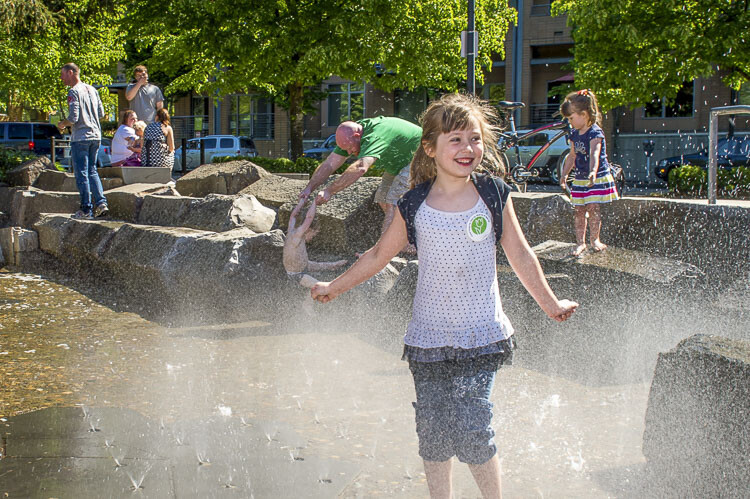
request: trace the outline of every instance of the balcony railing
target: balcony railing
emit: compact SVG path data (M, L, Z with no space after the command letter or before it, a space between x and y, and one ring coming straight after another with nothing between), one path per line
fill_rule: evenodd
M535 126L547 124L559 120L560 116L552 116L559 111L559 105L555 104L532 104L530 107L530 125Z
M191 139L200 136L204 136L209 134L209 126L208 115L186 115L184 116L172 116L171 121L174 133L175 142L177 142L183 138Z

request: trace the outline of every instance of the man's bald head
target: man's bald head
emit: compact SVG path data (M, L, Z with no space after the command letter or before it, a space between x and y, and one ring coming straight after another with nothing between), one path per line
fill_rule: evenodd
M358 156L360 149L363 127L359 124L352 121L346 121L338 125L335 136L337 146L346 151L350 155Z

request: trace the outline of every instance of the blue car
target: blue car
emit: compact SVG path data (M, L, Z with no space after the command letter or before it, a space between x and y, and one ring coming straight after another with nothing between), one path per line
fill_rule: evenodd
M308 149L303 151L303 157L307 157L322 161L329 155L333 152L336 146L335 135L336 134L332 134L318 147Z
M750 135L719 139L717 146L717 167L727 169L739 166L748 166L750 163ZM706 147L694 153L671 157L659 160L656 165L655 172L656 176L664 180L668 180L669 172L674 168L684 165L694 165L706 169L708 164L708 148Z

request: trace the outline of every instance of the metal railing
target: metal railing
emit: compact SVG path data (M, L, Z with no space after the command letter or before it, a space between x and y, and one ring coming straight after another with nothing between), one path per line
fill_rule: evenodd
M204 136L209 134L209 119L208 115L186 115L182 116L171 116L171 122L176 140L183 138L191 139L200 136Z
M53 165L56 163L57 157L57 153L56 149L59 148L70 151L71 145L71 139L59 139L53 136L51 139L51 147L50 158ZM65 158L65 155L63 151L63 158Z
M530 126L540 126L555 121L556 117L552 116L559 111L559 105L555 104L533 104L529 106L530 112Z
M709 144L708 167L708 204L716 204L717 192L717 163L718 119L720 115L750 114L750 105L736 105L734 106L728 106L712 108L710 113L709 130Z

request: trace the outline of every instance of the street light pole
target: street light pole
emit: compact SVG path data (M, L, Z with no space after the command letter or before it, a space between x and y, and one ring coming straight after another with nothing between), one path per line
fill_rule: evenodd
M475 29L475 0L468 0L468 21L466 41L467 69L467 73L466 88L468 94L475 94L475 59L477 48L475 45L475 39L474 35Z

